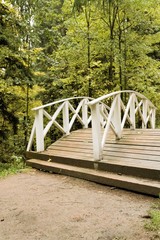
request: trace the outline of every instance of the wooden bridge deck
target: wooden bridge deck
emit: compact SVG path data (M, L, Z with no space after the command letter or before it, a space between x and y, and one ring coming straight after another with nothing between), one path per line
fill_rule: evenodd
M45 151L41 153L37 153L29 152L27 154L29 158L35 158L52 162L61 163L73 166L90 169L97 169L102 171L115 173L120 176L123 175L131 176L135 176L140 178L149 179L154 182L153 185L156 184L156 194L154 193L153 195L158 195L158 190L160 193L160 129L152 130L154 129L138 129L134 130L126 129L123 132L123 136L121 140L115 140L115 138L111 131L109 132L109 136L106 142L105 147L103 153L103 160L99 162L95 163L93 157L91 129L81 129L71 133L70 135L62 138L57 141L50 146ZM29 165L36 167L36 163L33 165L31 160L28 164ZM148 190L143 193L149 193ZM143 189L142 190L139 192L143 192Z

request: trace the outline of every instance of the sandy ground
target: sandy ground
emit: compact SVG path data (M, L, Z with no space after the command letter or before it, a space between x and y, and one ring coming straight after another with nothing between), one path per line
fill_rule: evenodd
M153 233L147 232L144 228L145 221L150 221L144 218L148 213L148 211L156 200L154 198L124 191L73 178L31 170L27 173L22 173L12 176L0 180L0 240L79 240L83 239L88 240L147 240L154 239Z

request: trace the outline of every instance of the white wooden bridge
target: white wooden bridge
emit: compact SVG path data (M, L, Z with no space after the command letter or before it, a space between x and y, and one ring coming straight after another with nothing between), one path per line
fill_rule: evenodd
M53 172L81 178L99 183L157 196L160 194L160 129L155 129L155 121L156 107L142 94L132 91L120 91L111 93L96 99L92 99L87 97L80 97L64 99L41 106L33 109L35 112L35 118L27 149L27 164L33 167ZM46 148L45 138L50 129L54 132L61 132L61 138ZM33 144L36 148L36 151L32 151ZM122 99L125 93L125 103Z

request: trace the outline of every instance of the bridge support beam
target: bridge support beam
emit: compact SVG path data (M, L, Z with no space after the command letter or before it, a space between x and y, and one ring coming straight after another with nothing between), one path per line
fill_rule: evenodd
M93 151L94 159L95 161L99 161L102 160L102 148L101 144L102 138L101 130L100 119L100 112L99 103L91 106L92 122L92 131L93 147Z

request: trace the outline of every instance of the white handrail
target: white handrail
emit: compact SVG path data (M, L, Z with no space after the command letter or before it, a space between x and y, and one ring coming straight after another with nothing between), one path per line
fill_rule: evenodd
M93 100L93 98L87 97L83 96L85 97L76 97L68 98L60 100L55 101L41 106L33 108L32 110L37 111L35 110L43 109L47 107L48 107L61 103L72 100L79 99L86 99Z
M66 135L70 134L70 132L76 120L81 124L83 128L88 128L88 125L91 121L91 115L89 111L90 110L87 104L89 100L93 100L93 98L85 97L72 97L74 98L69 98L61 100L60 100L31 109L35 111L35 120L32 129L29 141L27 148L27 151L30 151L32 148L34 137L36 137L36 148L37 152L42 151L44 151L45 146L44 145L44 139L46 135L50 129L52 125L55 125L59 130L61 132ZM49 107L56 106L54 105L58 105L56 110L54 111L53 115L47 112L46 108ZM76 106L76 109L70 102L76 100L80 100L78 106ZM45 127L44 124L44 116L48 122ZM57 119L58 115L61 119L62 123L60 124Z
M81 124L83 128L88 128L89 123L92 122L92 136L93 144L94 160L97 161L101 160L103 157L103 149L107 139L110 128L112 130L116 138L119 139L122 137L123 130L127 122L132 130L136 128L136 117L138 114L142 123L142 128L146 128L148 127L155 128L155 119L156 107L143 95L134 91L128 90L124 91L119 91L108 94L96 99L91 98L87 97L74 97L56 101L51 103L40 106L32 109L35 111L35 120L32 129L29 141L27 148L27 151L31 151L34 139L36 136L36 149L38 152L44 150L44 139L46 135L50 129L52 125L56 126L60 132L66 135L70 134L72 127L76 120ZM124 103L121 97L122 93L128 94L128 102ZM54 105L57 105L57 107L54 111L54 113L47 112L47 106L51 110ZM79 100L79 104L75 107L71 102L75 100ZM105 100L111 103L110 107L104 103ZM45 125L44 117L49 122ZM57 117L61 118L60 119L60 123L58 122ZM102 128L105 130L102 133Z
M103 157L103 149L110 129L112 130L118 140L122 137L122 133L126 123L127 122L132 130L136 128L136 114L138 114L142 122L142 128L147 128L148 126L155 129L155 117L156 107L143 95L137 92L129 90L124 91L119 91L108 94L93 100L88 103L88 105L91 109L92 123L92 134L93 144L94 160L97 161L101 160ZM109 111L101 108L102 101L107 100L113 98ZM128 101L126 104L122 101L121 94L128 94ZM104 127L104 132L102 133L101 127ZM102 122L106 123L102 125Z
M104 102L102 101L108 98L112 97L118 94L125 93L133 93L137 95L138 98L139 96L139 98L148 100L149 105L155 108L156 108L149 99L140 93L136 92L137 91L128 90L124 90L122 91L118 91L111 93L110 93L106 95L104 95L96 99L94 99L90 102L89 103L88 105L91 106L99 102Z

